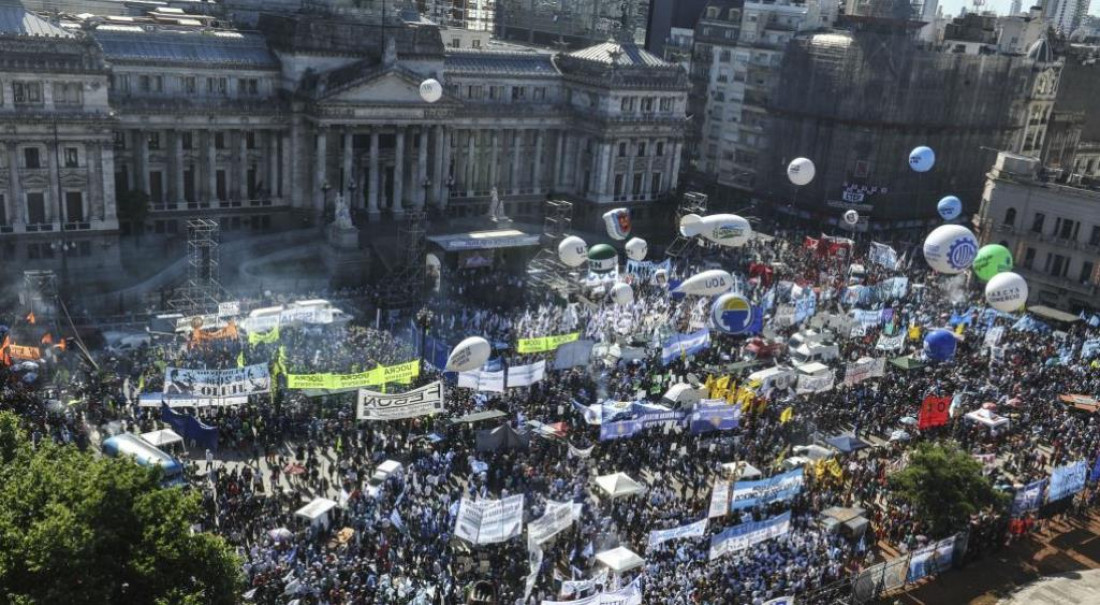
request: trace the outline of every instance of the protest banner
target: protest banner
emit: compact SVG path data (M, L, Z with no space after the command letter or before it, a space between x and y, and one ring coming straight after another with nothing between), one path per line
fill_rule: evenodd
M502 393L505 389L505 373L503 370L497 371L491 371L473 370L458 373L457 386L463 388L468 388L482 392L491 392Z
M708 519L703 519L686 525L664 530L654 530L649 533L648 548L652 548L659 545L664 542L677 539L701 537L706 533Z
M321 389L339 392L393 383L407 384L414 378L418 377L420 372L420 360L414 360L391 366L380 366L368 371L352 374L287 374L287 389Z
M715 481L712 487L711 499L708 512L708 518L713 518L723 516L730 511L729 505L731 482L719 479Z
M1052 469L1047 497L1048 503L1072 496L1083 490L1088 472L1088 466L1086 460L1079 460Z
M557 534L566 529L578 518L579 514L578 506L571 502L558 502L547 500L546 510L542 516L528 523L528 538L538 544L542 544Z
M949 410L952 399L951 395L939 396L928 395L923 400L918 417L918 429L922 430L947 424L949 420Z
M523 354L539 353L543 352L554 351L560 346L567 343L573 342L578 340L580 336L579 332L552 336L521 339L517 341L517 352Z
M796 389L797 394L824 392L834 389L835 384L835 371L831 369L820 374L814 375L801 374L798 378Z
M246 396L270 392L271 380L267 364L254 364L239 368L213 370L167 367L165 371L163 392L168 395L180 394L207 397Z
M870 358L862 358L846 364L845 376L843 384L847 386L853 386L869 379L883 376L885 371L885 358L872 359Z
M512 366L507 369L507 379L506 386L510 388L515 387L525 387L540 381L544 379L546 363L544 359L534 363L518 366Z
M802 489L804 482L802 469L798 468L767 479L752 481L739 481L734 484L730 506L730 510L739 510L778 501L788 500L798 494Z
M386 394L368 390L358 390L357 419L378 421L411 418L443 412L444 404L443 386L439 380L430 384L405 393Z
M744 550L764 541L781 536L790 531L791 512L789 511L779 515L762 521L746 522L731 527L712 537L708 555L709 560L713 561L723 556Z
M465 498L461 500L456 520L455 535L475 545L482 545L503 542L522 533L524 495L520 494L497 500L487 500L473 501Z

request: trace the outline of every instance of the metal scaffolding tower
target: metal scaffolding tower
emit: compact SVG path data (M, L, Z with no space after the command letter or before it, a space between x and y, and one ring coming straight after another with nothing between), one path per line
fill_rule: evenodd
M547 200L546 205L544 228L540 238L541 249L529 263L527 268L528 278L532 284L556 291L562 296L567 298L569 294L577 290L576 280L571 278L570 273L574 271L561 262L558 253L558 246L569 230L572 222L573 206L571 202L559 200Z
M386 288L383 293L382 306L388 309L410 308L419 304L423 297L425 289L426 234L425 222L427 217L423 211L411 211L406 214L406 221L401 228L401 241L405 251L402 264L395 269L387 279Z
M57 301L59 292L57 275L51 270L33 270L23 272L23 290L20 297L23 309L27 312L33 312L39 321L51 321L57 317Z
M183 286L177 291L176 296L169 304L173 310L188 315L200 315L210 312L217 307L218 302L222 297L223 290L220 281L220 256L219 252L220 226L216 220L195 218L187 221L188 246L187 265L187 279Z
M668 247L666 251L667 256L677 258L691 249L697 239L685 237L679 231L680 218L688 214L695 214L701 216L705 216L707 212L708 195L697 192L685 192L676 213L676 238Z

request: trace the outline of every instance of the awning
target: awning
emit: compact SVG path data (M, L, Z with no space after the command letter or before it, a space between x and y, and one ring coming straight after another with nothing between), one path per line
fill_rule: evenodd
M965 418L982 424L990 428L997 428L1001 426L1009 424L1009 419L984 408L965 414Z
M447 252L453 252L469 250L481 250L503 248L537 246L540 242L540 236L536 234L530 234L514 229L499 229L501 230L481 231L458 234L431 236L426 238Z
M614 549L597 553L596 557L597 562L606 566L612 571L616 573L622 573L644 565L644 560L638 555L632 551L621 546Z
M321 517L338 504L335 501L324 498L316 498L307 505L296 511L295 515L309 520L313 521Z
M183 438L171 429L164 429L141 434L140 437L145 441L156 447L164 446L182 442Z
M1028 311L1046 319L1071 324L1080 321L1080 317L1072 314L1043 305L1028 306Z
M907 355L908 356L897 357L890 360L890 363L904 370L918 369L925 365L923 362L911 356Z
M762 476L762 472L752 465L747 462L731 462L722 464L722 469L729 473L736 473L739 467L741 470L740 479L750 479Z
M613 499L642 493L646 490L642 485L624 473L619 472L599 477L596 480L597 485Z

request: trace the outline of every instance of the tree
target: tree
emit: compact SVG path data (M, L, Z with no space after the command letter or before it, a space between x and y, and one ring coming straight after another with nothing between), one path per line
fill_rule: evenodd
M970 516L985 508L1003 506L1007 500L1007 495L994 489L989 479L983 476L981 464L954 445L923 443L912 452L907 468L889 478L892 494L911 505L917 518L928 523L929 532L933 538L941 538L964 529L969 522Z
M197 494L160 486L160 469L146 469L127 459L100 458L71 446L59 446L46 439L33 448L14 414L0 412L0 602L23 604L62 603L77 605L111 603L144 603L158 605L226 605L238 602L242 581L240 564L230 546L219 536L190 532L201 511Z
M141 230L137 226L144 223L149 211L149 206L150 196L142 190L126 190L116 194L117 216L120 221L131 223L133 233L137 233Z

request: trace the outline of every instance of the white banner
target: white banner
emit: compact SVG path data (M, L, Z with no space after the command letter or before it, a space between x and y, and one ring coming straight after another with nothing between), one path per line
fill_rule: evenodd
M877 377L883 377L885 370L885 358L871 359L864 358L860 360L847 364L845 373L844 384L847 386L853 386L865 380Z
M763 605L795 605L795 601L794 597L790 596L786 596L772 599L763 603Z
M797 382L796 391L799 394L822 392L828 391L833 389L835 385L835 371L831 369L819 375L800 375Z
M233 317L240 314L240 305L239 301L231 301L229 302L223 302L218 304L218 317Z
M509 367L507 370L507 384L508 388L529 386L544 379L546 360L541 360L531 364Z
M444 403L443 386L439 380L430 384L408 392L388 394L364 389L358 390L357 419L379 421L412 418L437 413L444 412Z
M256 364L238 368L216 370L194 369L166 367L163 392L169 396L178 394L211 397L246 396L270 392L270 376L267 364Z
M566 529L577 519L578 508L572 502L557 502L548 500L545 513L540 517L528 523L528 538L538 544L542 544L557 534Z
M722 517L729 512L730 487L730 482L725 480L716 480L712 488L712 494L708 514L708 518Z
M792 305L781 305L777 307L772 324L776 327L781 328L788 327L794 324L795 316L795 307Z
M597 586L604 586L607 584L609 571L607 567L603 567L600 572L590 579L582 580L563 580L561 587L561 596L566 599L578 593L596 590Z
M143 407L159 407L164 403L172 408L181 407L201 407L243 405L248 403L248 396L214 397L203 397L188 395L165 395L160 392L151 392L138 395L138 406Z
M505 374L503 370L495 372L489 372L477 370L465 372L459 372L457 386L464 388L470 388L478 391L487 392L495 392L500 393L504 392L504 384Z
M520 494L499 500L489 500L473 501L463 498L460 504L456 520L455 535L476 545L498 543L519 535L523 527L523 512L524 496Z
M665 530L654 530L649 533L648 547L652 548L664 542L677 539L686 538L696 538L705 535L708 523L708 519L702 519L702 520L678 527Z
M616 591L599 593L586 598L568 601L542 601L540 605L641 605L643 596L639 581L642 576L638 576L629 586Z
M903 348L906 335L902 331L892 336L880 335L876 345L876 349L886 351L897 351Z
M747 549L763 541L781 536L790 531L790 511L778 516L763 521L753 522L745 522L729 528L712 538L709 553L709 560L713 561L725 555Z
M577 448L570 443L568 445L568 452L569 456L584 459L590 458L594 449L594 445L584 449Z
M535 584L544 558L544 554L540 546L529 537L528 541L529 573L525 582L525 589L523 601L525 604L529 598Z
M996 326L988 330L983 341L983 347L995 347L999 345L1005 330L1004 326Z
M317 306L311 306L299 307L293 306L279 310L276 314L274 307L270 312L259 316L243 318L237 324L248 332L267 332L279 325L288 326L298 324L325 325L333 323L335 310L331 308L324 308Z

